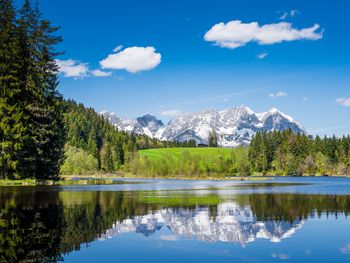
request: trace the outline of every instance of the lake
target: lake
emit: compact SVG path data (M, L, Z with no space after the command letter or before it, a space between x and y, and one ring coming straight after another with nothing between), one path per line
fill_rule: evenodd
M294 178L282 177L263 181L183 181L179 180L119 179L120 184L53 187L0 187L0 262L198 262L350 262L350 178Z

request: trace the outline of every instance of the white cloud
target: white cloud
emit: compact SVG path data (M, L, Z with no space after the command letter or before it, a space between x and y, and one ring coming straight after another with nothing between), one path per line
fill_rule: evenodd
M112 75L112 72L108 72L97 69L93 70L92 69L91 73L93 76L98 77L107 77Z
M337 98L336 101L337 104L347 107L350 107L350 98L346 98L345 97L341 98Z
M298 14L300 14L300 12L298 10L294 9L290 11L290 16L293 17L294 17Z
M167 111L163 111L162 110L161 115L167 117L172 117L179 113L181 111L175 110L165 110Z
M319 30L320 26L316 24L311 27L300 29L293 28L292 23L283 22L272 24L267 24L260 26L257 22L243 23L239 20L234 20L225 24L223 22L216 24L205 34L204 38L206 41L213 42L218 46L232 49L244 46L245 45L250 42L256 42L261 45L273 44L286 41L305 40L317 40L323 38L323 30Z
M118 45L117 47L113 49L113 52L120 52L118 51L122 50L123 46L122 45Z
M301 13L296 9L293 9L287 12L284 12L279 18L282 20L284 20L288 18L292 18Z
M279 92L269 94L269 97L274 98L284 97L288 95L288 94L282 91L277 91Z
M81 79L85 77L91 76L98 77L104 77L111 76L113 72L108 72L100 70L101 69L90 70L88 66L88 63L82 63L78 61L71 59L65 60L61 60L57 59L56 62L59 68L59 72L63 74L64 77L68 78Z
M258 59L262 59L266 58L269 54L267 52L264 52L260 53L256 56Z
M133 46L135 47L130 47L123 50L115 54L111 54L106 58L100 62L101 67L105 69L110 69L125 70L132 73L135 73L152 69L159 65L161 61L161 54L156 52L155 47L139 47Z
M79 78L83 78L87 76L89 72L88 65L87 63L82 63L78 61L76 61L72 59L65 60L61 60L57 59L56 63L59 69L59 72L63 74L65 78L66 77Z
M288 16L288 12L284 12L279 18L282 20L286 19Z

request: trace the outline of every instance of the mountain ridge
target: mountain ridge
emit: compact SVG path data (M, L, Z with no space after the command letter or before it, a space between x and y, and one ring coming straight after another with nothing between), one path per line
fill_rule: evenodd
M166 125L160 120L153 115L147 114L134 120L124 119L119 117L114 113L108 111L104 111L100 113L112 124L118 128L125 131L148 135L153 138L164 140L175 140L179 141L194 140L198 143L202 143L207 144L209 132L215 130L218 135L218 141L220 146L225 147L236 147L249 144L254 134L259 131L281 131L289 129L296 133L307 133L303 125L296 121L290 116L274 108L264 112L256 113L248 107L242 105L238 107L231 107L224 110L219 110L212 108L194 112L185 112L176 114Z

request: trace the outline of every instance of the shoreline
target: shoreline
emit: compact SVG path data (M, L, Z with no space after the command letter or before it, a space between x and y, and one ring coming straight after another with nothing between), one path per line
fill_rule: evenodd
M331 175L333 176L318 175L296 176L265 175L239 176L154 176L139 176L126 172L121 171L111 174L102 174L80 175L62 175L59 180L50 180L22 179L17 180L5 179L0 179L0 187L11 186L61 186L84 185L105 185L122 184L123 182L115 180L119 179L143 179L166 180L174 180L197 181L259 181L272 180L276 177L307 178L323 177L336 178L350 178L349 176ZM127 183L136 183L133 181L131 182L124 182Z
M122 175L116 175L111 174L107 175L69 175L61 176L69 180L71 180L75 178L97 178L101 179L105 178L112 179L144 179L167 180L184 180L203 181L207 180L220 181L256 181L269 180L273 179L273 176L240 176L224 177L206 176L202 177L198 176L190 177L192 176L154 176L156 177L148 176L137 176L132 174Z

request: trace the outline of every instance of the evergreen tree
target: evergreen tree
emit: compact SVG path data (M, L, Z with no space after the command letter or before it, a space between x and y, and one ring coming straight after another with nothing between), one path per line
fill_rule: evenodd
M90 130L87 143L88 152L92 154L95 158L98 158L98 151L99 153L97 135L96 131L95 126L92 126L92 128Z
M101 169L105 172L113 172L114 170L114 164L112 148L110 144L109 143L105 143L102 148L101 151Z
M64 133L62 119L61 98L57 91L57 67L54 60L55 54L54 47L61 39L51 35L57 30L51 27L48 21L41 19L37 6L33 7L29 0L26 0L20 10L16 11L11 1L0 0L1 9L0 18L1 49L0 53L1 59L0 74L1 96L0 104L1 166L1 177L34 177L43 179L54 178L58 176L63 154Z
M216 131L213 129L209 134L208 139L208 143L209 147L218 147L218 139Z
M25 104L22 99L24 95L24 90L20 87L19 68L21 63L18 52L19 46L19 40L17 34L16 11L11 0L0 0L0 87L0 173L0 178L14 178L17 170L20 165L19 157L26 140L25 134L28 128L25 124L24 108Z
M58 69L54 59L57 54L54 50L54 46L60 42L60 38L52 35L58 29L51 26L49 21L41 19L37 6L33 7L29 0L26 0L19 12L18 29L20 40L20 53L23 60L21 71L22 89L26 90L27 94L24 98L26 106L25 111L28 116L27 123L29 140L26 148L22 150L22 158L24 163L20 172L26 177L35 177L39 179L52 179L58 177L60 165L62 165L64 138L61 103L61 96L57 91L57 75Z

